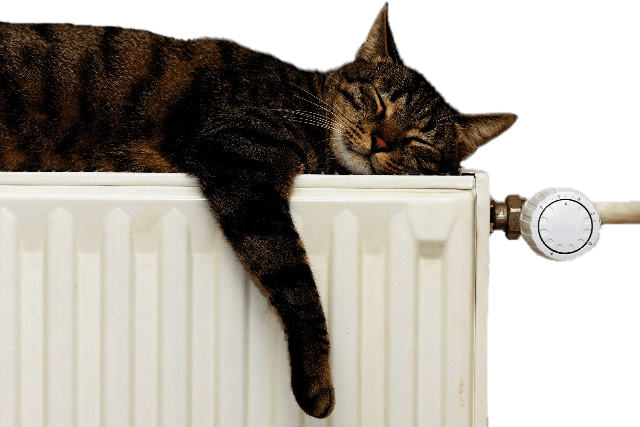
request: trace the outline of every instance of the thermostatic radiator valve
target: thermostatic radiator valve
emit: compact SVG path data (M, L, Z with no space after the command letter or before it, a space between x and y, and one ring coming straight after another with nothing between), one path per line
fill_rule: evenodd
M539 192L527 200L515 195L508 196L504 203L491 201L491 219L492 229L503 229L509 240L515 240L521 235L535 252L550 259L559 260L570 260L590 250L598 240L601 224L640 223L640 202L592 202L581 192L568 188L549 188Z

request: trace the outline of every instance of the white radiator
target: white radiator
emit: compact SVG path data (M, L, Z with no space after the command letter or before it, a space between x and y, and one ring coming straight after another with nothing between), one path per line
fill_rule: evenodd
M216 227L193 180L178 174L48 173L0 173L0 426L135 426L367 426L486 427L486 335L489 216L488 178L484 173L470 173L459 177L301 176L293 196L294 216L305 243L329 322L337 403L328 420L315 420L301 413L290 390L288 357L281 326L260 293L248 281Z

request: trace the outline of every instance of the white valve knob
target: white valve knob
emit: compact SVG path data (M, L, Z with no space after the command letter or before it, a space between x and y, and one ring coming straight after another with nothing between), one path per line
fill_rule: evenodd
M599 236L600 220L594 204L583 194L575 190L567 188L559 189L546 189L537 193L524 204L520 219L520 225L523 237L535 252L550 259L559 260L570 260L590 250L595 244Z

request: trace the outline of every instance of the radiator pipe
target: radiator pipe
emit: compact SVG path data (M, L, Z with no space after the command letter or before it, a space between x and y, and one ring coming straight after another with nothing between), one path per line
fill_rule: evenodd
M640 201L634 201L630 202L593 202L598 212L601 224L627 224L631 223L640 224Z

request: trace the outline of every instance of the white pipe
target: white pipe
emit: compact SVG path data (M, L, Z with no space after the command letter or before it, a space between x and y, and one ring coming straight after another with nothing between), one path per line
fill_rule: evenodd
M594 203L602 224L626 224L631 223L640 224L640 201L631 201L627 202L596 202Z

